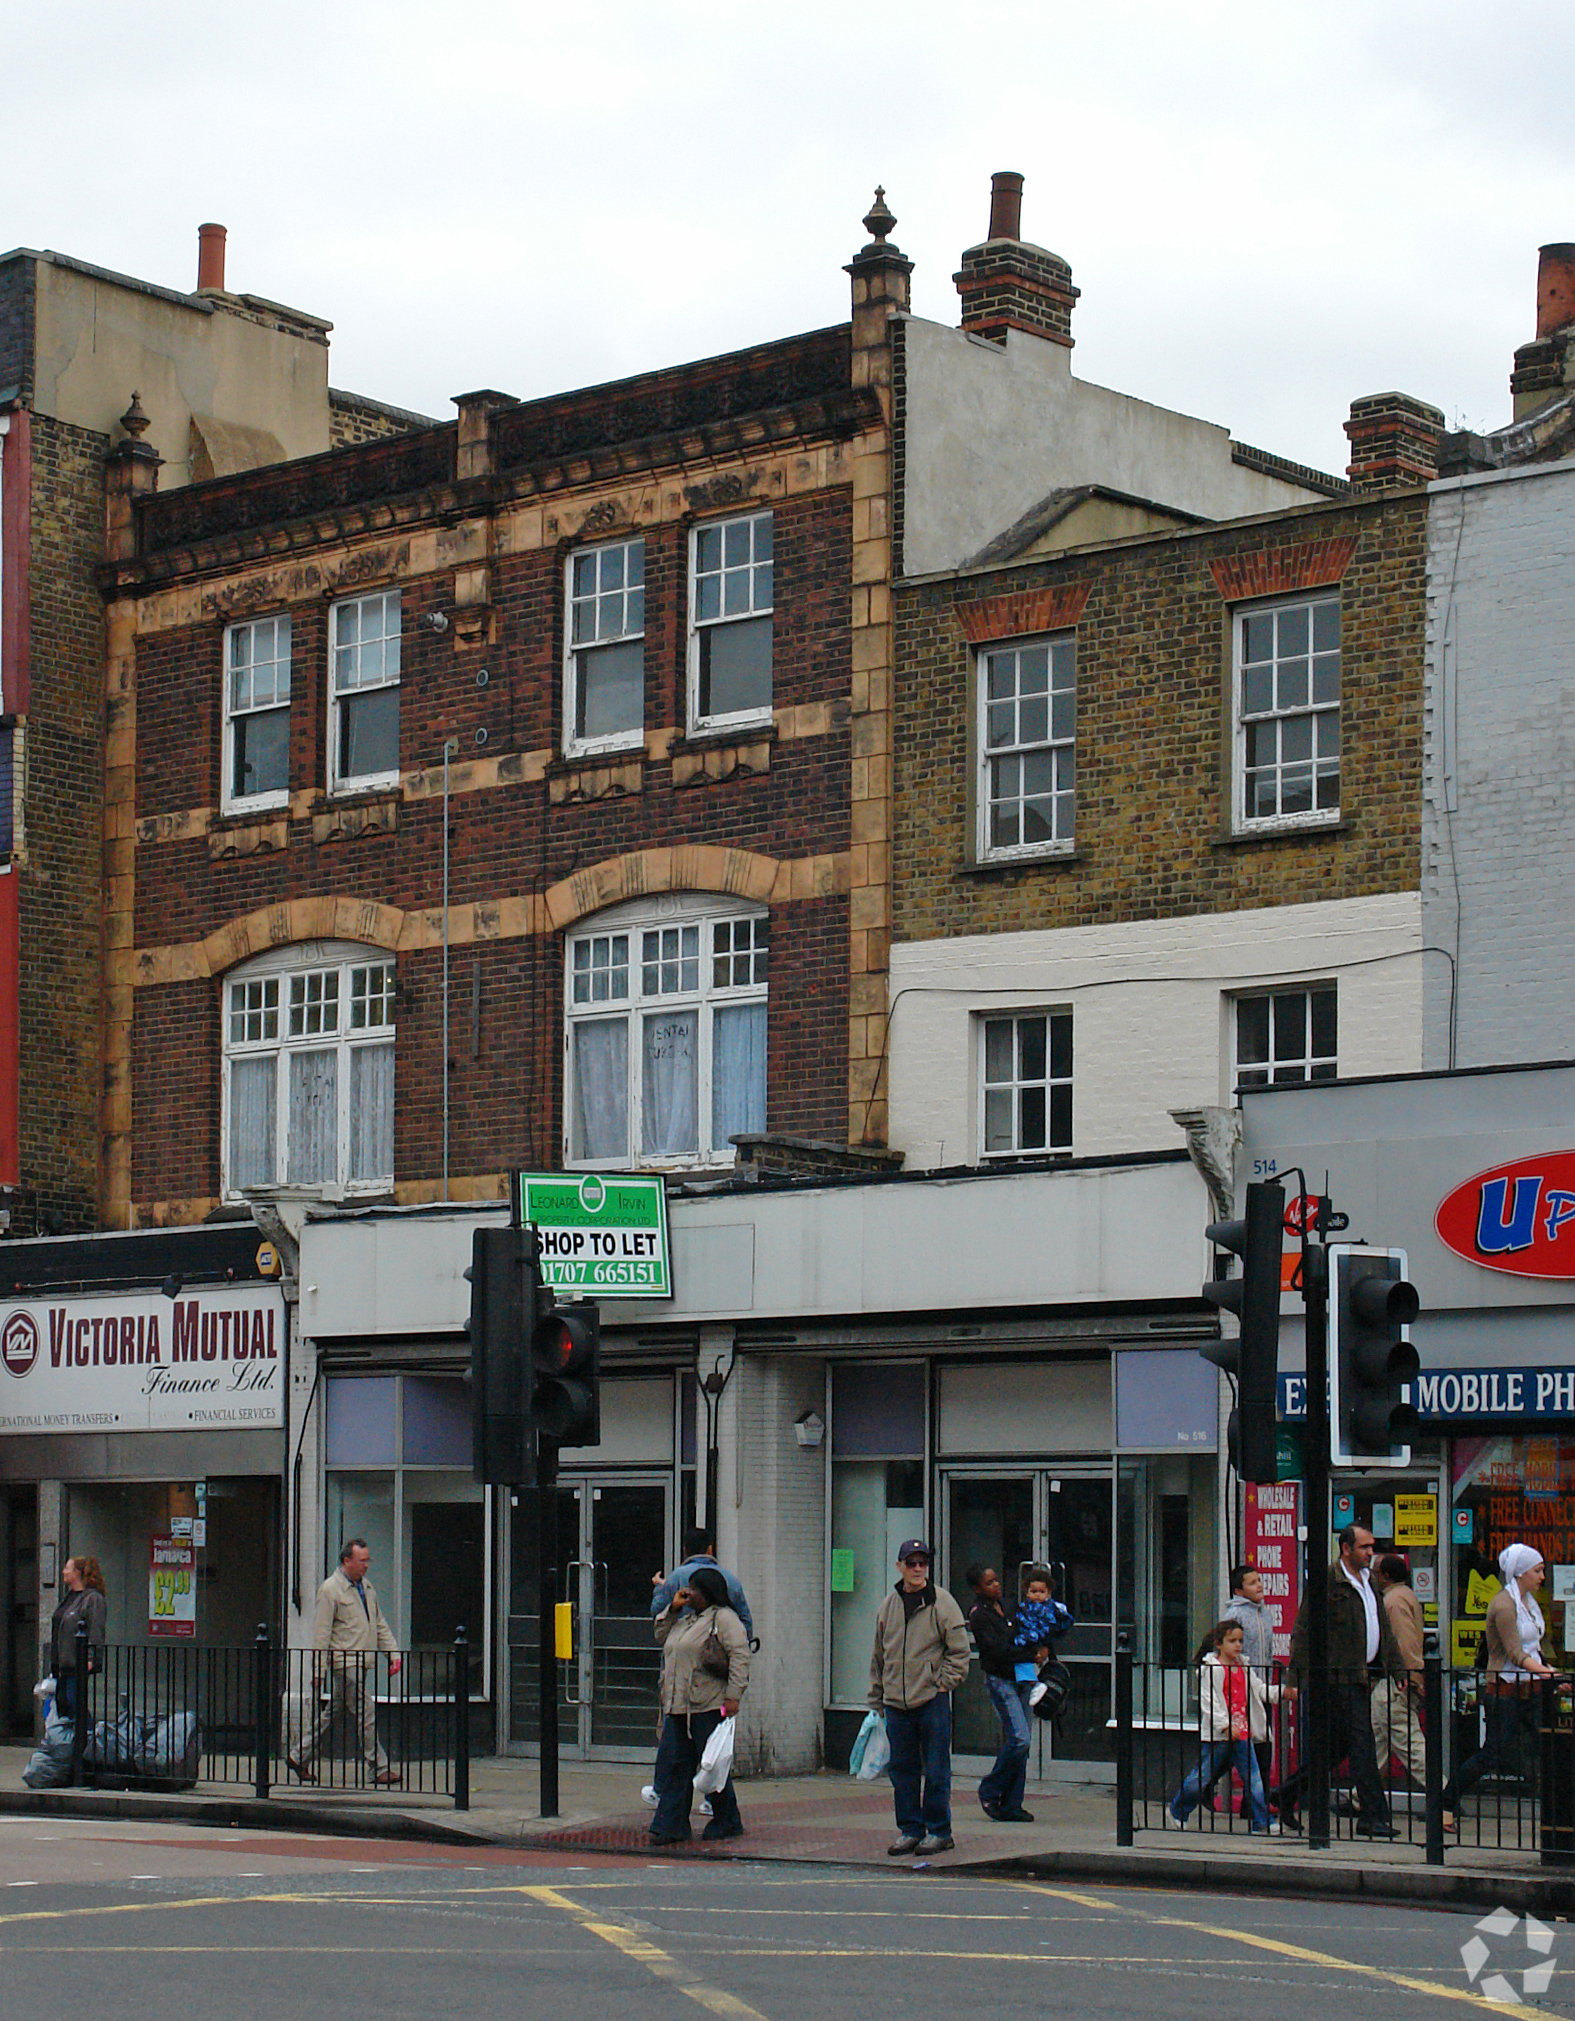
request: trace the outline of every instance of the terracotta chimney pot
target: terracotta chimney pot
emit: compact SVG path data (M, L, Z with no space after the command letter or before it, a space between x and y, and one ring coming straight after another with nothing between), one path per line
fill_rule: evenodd
M227 231L223 225L215 223L199 224L199 258L197 288L198 293L213 291L222 293L225 289L225 266Z

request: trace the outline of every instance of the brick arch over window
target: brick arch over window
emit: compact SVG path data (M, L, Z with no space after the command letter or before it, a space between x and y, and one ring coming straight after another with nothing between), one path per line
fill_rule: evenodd
M253 956L290 944L320 941L352 942L393 952L399 945L406 917L403 909L352 897L295 898L262 908L226 923L196 945L207 974L218 976Z
M736 897L765 905L808 894L782 887L792 867L757 853L711 845L686 845L635 852L588 866L548 889L543 899L550 929L560 932L591 915L623 902L664 892L682 891Z

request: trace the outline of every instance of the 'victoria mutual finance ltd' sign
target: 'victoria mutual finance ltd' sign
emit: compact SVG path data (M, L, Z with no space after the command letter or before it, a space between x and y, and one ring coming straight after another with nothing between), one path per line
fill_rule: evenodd
M539 1228L543 1276L554 1291L593 1298L669 1298L673 1296L664 1181L659 1177L558 1174L522 1174L521 1219Z
M159 1293L31 1300L0 1304L0 1435L276 1428L282 1425L285 1304L276 1285L240 1284L194 1288L172 1300Z

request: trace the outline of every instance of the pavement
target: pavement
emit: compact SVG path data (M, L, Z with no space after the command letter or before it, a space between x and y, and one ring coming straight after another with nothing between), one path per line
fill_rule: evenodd
M471 1808L458 1812L448 1797L393 1790L280 1787L263 1802L246 1786L202 1783L180 1794L127 1790L28 1790L21 1781L29 1747L0 1745L0 1813L49 1813L517 1848L537 1854L643 1854L656 1859L776 1861L891 1870L920 1866L1053 1880L1402 1903L1453 1909L1506 1907L1519 1913L1575 1919L1575 1867L1542 1867L1535 1852L1450 1843L1443 1868L1426 1866L1417 1820L1418 1843L1337 1839L1327 1850L1310 1850L1304 1837L1249 1838L1222 1815L1199 1813L1187 1829L1138 1830L1133 1847L1117 1846L1113 1790L1087 1785L1030 1785L1031 1824L998 1824L982 1815L969 1777L958 1777L953 1794L955 1849L926 1862L889 1860L885 1848L895 1835L889 1787L833 1773L737 1780L746 1833L738 1840L656 1849L648 1841L651 1813L640 1798L651 1764L564 1761L560 1767L559 1816L543 1819L536 1763L519 1757L486 1757L471 1763Z

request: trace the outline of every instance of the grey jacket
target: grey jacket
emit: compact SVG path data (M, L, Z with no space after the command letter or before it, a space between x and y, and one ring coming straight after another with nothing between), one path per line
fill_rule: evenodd
M1243 1630L1243 1660L1252 1669L1262 1675L1268 1671L1273 1662L1273 1628L1270 1614L1266 1604L1253 1602L1242 1594L1233 1595L1222 1618L1239 1623Z

